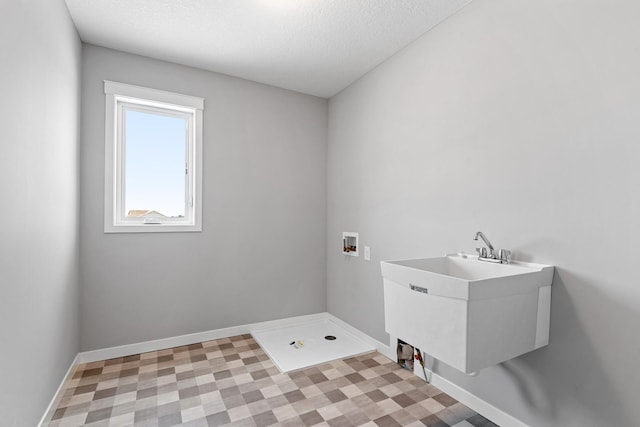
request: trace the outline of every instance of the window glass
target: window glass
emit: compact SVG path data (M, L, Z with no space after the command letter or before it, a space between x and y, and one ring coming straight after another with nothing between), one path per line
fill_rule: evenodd
M186 119L147 111L139 111L131 108L125 110L124 184L125 206L125 214L128 218L139 217L168 218L181 218L185 216L186 196L186 156L188 132Z

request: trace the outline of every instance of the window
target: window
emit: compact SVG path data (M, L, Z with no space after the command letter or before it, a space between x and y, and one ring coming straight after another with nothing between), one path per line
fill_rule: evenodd
M104 89L106 96L105 159L105 232L158 232L201 231L202 191L202 114L204 99L119 83L104 81Z

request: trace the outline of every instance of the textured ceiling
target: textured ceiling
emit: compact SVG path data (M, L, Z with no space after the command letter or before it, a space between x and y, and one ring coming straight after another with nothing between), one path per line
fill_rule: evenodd
M93 44L222 73L322 97L331 97L383 61L461 8L471 0L65 0L83 41Z

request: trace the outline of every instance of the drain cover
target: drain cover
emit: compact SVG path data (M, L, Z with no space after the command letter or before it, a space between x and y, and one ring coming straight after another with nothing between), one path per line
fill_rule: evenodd
M324 337L325 339L326 340L332 341L337 339L336 338L336 337L332 335L328 335Z

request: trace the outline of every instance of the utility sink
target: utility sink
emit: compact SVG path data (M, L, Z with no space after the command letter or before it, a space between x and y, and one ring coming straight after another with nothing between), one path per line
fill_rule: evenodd
M549 334L551 287L554 271L553 266L514 261L508 264L492 263L478 260L475 256L446 255L442 257L388 261L382 261L381 266L384 285L385 317L386 330L392 336L412 344L433 357L466 373L471 373L515 357L548 344Z

